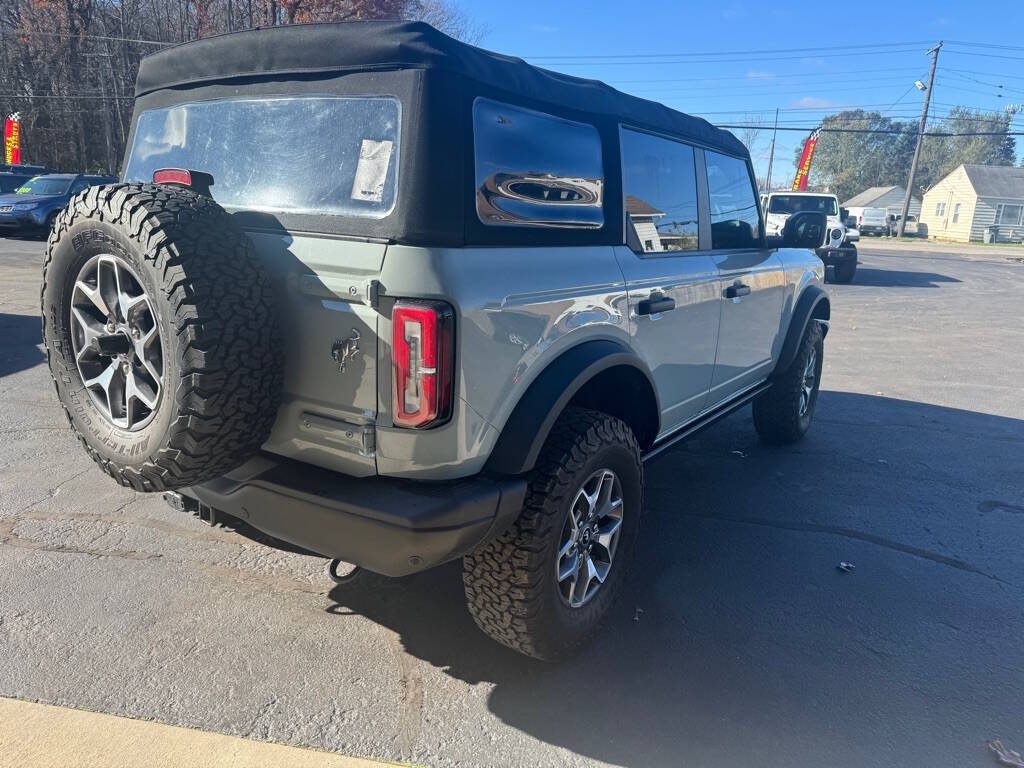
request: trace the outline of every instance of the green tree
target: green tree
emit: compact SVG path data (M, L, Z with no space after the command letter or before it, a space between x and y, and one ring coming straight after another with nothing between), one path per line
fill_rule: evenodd
M869 187L905 183L906 173L912 157L914 141L913 128L910 124L895 121L877 112L867 112L863 110L848 110L827 117L821 124L824 129L850 129L870 132L832 133L824 130L819 138L809 176L809 187L831 190L842 201ZM803 143L796 149L794 167L798 167L803 148Z
M924 137L916 180L919 191L928 189L961 164L1004 165L1014 165L1016 150L1014 137L1009 135L1010 125L1018 109L1012 108L991 113L971 110L965 107L952 107L944 120L929 123L929 132L956 133L993 133L997 135L985 136Z

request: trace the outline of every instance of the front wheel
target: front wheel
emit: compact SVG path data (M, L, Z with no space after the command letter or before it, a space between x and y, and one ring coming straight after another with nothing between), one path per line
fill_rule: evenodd
M801 439L810 427L819 391L823 356L823 330L820 324L812 319L809 323L795 358L770 389L753 402L754 425L761 439L768 444L792 443Z
M834 266L834 282L841 284L848 284L852 282L856 273L857 267L857 262L856 258L852 258L839 263Z
M530 477L524 509L517 521L504 533L464 558L463 580L469 609L479 628L498 642L537 659L552 660L566 657L593 638L610 609L625 578L638 534L643 500L643 477L639 446L631 429L621 420L600 412L570 407L558 418Z

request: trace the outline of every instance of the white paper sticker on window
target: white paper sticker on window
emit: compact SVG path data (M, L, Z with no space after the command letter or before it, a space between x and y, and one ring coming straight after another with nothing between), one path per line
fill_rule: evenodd
M363 138L351 194L351 199L373 202L380 202L383 196L393 145L391 140L378 141Z

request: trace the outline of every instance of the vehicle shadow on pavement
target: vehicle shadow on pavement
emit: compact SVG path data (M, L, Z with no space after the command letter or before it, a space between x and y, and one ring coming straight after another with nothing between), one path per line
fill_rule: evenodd
M866 287L897 288L901 287L912 288L938 288L943 283L960 283L960 280L946 275L930 272L909 271L871 268L860 265L852 284Z
M37 315L23 315L0 313L0 377L6 376L39 364L45 360L45 356L40 350L41 342L41 321Z
M785 765L948 764L983 747L985 738L1013 732L1018 689L1003 679L1004 670L1024 668L1019 602L1024 591L1024 554L1012 543L1024 537L1024 499L1018 482L1024 421L891 398L822 391L815 426L804 441L794 446L763 447L754 435L749 410L743 410L647 467L647 502L638 556L617 607L594 644L564 664L543 664L502 648L478 631L464 606L459 562L396 581L368 574L331 590L334 613L356 612L395 631L406 653L468 684L492 684L488 707L501 721L542 741L587 757L624 765ZM948 549L951 533L966 524L972 535ZM517 756L494 754L480 761L517 764ZM836 567L848 559L857 566L851 574Z

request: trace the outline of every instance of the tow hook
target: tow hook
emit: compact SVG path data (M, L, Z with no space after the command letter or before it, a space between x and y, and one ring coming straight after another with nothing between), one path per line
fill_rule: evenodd
M162 494L164 500L169 506L177 511L196 515L201 521L212 527L216 527L218 520L218 514L217 510L194 499L172 491L167 491Z
M331 561L328 568L329 575L333 581L339 584L345 584L350 583L355 580L363 569L359 566L352 566L351 570L344 574L339 574L339 567L352 565L336 558Z

